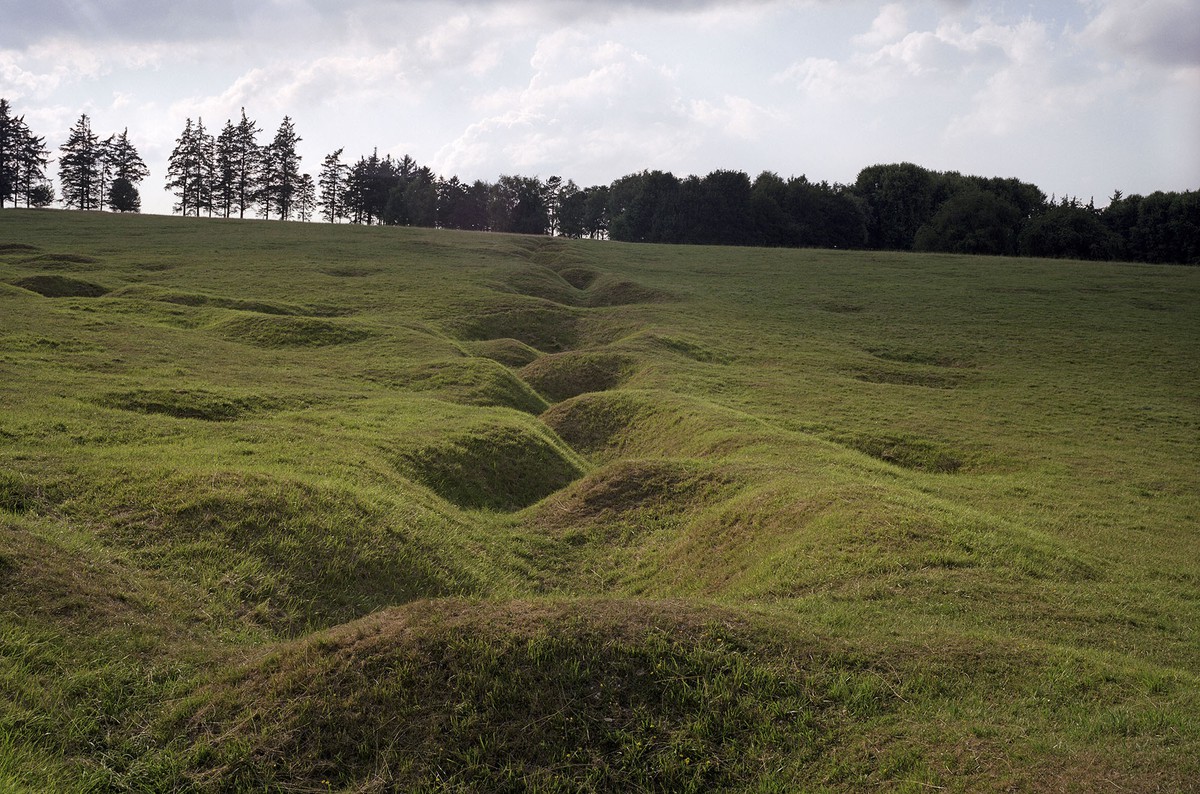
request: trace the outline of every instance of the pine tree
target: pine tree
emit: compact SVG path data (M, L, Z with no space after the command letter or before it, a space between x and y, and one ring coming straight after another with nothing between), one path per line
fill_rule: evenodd
M180 200L173 206L173 211L177 211L184 216L188 215L194 190L189 182L193 171L190 160L193 155L193 144L195 133L192 120L188 118L184 129L177 141L168 161L166 189L172 192Z
M98 209L101 205L102 189L103 151L98 137L92 132L88 116L83 114L70 131L67 142L60 147L59 171L63 203L69 208L84 210Z
M212 190L214 208L219 216L229 218L237 206L238 163L237 129L230 119L215 140L215 157Z
M22 121L20 128L22 136L19 142L15 201L23 197L27 208L31 206L47 206L54 202L54 190L45 174L45 170L49 163L50 151L46 144L45 138L32 135Z
M99 143L99 157L97 173L99 177L97 209L103 211L108 200L108 195L112 180L112 169L110 160L116 136L111 135Z
M15 207L17 202L19 151L23 142L23 134L21 128L24 119L12 115L11 108L7 100L0 97L0 210L4 207L7 200L11 199Z
M346 191L346 184L348 168L340 160L344 149L340 148L325 157L318 179L319 194L317 202L322 211L322 216L328 223L336 223L338 219L345 216L344 196Z
M22 117L13 115L8 101L0 97L0 209L10 199L16 207L23 197L26 208L45 198L46 190L38 190L35 196L30 193L46 184L45 170L50 153L45 144L45 138L33 136ZM53 190L49 189L50 201L53 201Z
M124 177L115 177L112 183L109 194L109 205L112 210L118 212L140 212L140 196L137 189L130 180Z
M234 172L234 184L235 204L240 218L244 218L247 210L252 209L259 191L258 181L263 153L257 142L257 135L260 130L254 121L247 118L243 107L241 117L232 139L230 154Z
M367 162L365 158L360 157L359 161L348 169L342 201L345 216L354 224L370 223L370 218L367 214L366 209Z
M205 130L202 120L198 119L194 126L190 117L181 135L176 141L176 145L169 159L166 188L174 193L179 200L174 209L184 215L192 214L198 217L202 210L212 211L212 181L214 140Z
M110 208L120 212L140 212L140 196L136 186L149 175L149 170L128 137L128 131L126 127L120 134L112 136L106 141L104 154L105 168L111 175L112 181L107 197Z
M301 158L296 151L296 146L302 139L296 135L293 120L285 116L272 142L265 149L260 172L260 213L268 219L273 209L282 220L289 220L295 211L294 204L300 181L299 165Z
M316 187L313 179L310 174L305 173L300 176L297 187L294 204L295 216L299 221L306 222L310 221L316 206Z

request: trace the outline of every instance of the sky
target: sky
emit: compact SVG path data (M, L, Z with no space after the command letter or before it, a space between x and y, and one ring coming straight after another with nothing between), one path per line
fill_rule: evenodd
M571 179L585 188L650 168L700 176L721 168L848 183L867 165L908 161L936 170L1022 179L1050 194L1079 196L1103 206L1116 188L1127 194L1200 189L1200 0L1052 0L1045 2L806 0L475 0L186 0L0 0L0 94L55 153L82 112L101 137L126 129L152 172L141 186L143 212L170 213L172 198L164 189L166 160L187 119L201 118L214 135L244 108L268 142L286 114L295 121L303 170L317 176L323 156L342 147L347 162L372 152L410 157L441 175L493 181L503 174Z

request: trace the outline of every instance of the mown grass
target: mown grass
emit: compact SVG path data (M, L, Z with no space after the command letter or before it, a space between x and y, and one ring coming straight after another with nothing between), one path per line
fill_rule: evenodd
M1200 273L1184 268L900 254L640 246L421 230L9 211L0 213L0 788L20 790L666 791L1195 790L1200 774L1200 556L1200 477Z

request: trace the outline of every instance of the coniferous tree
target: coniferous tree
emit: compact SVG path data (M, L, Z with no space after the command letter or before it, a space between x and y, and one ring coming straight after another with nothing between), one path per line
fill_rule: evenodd
M116 212L140 212L140 196L137 189L130 180L124 177L115 177L109 190L109 207Z
M213 189L215 165L215 137L205 131L202 119L197 118L197 139L196 144L198 151L195 161L197 169L195 182L198 190L197 213L202 209L211 217L213 212Z
M416 164L407 155L399 162L392 161L390 155L381 160L375 150L366 161L363 197L368 224L373 219L383 222L398 224L407 223L407 216L402 202L393 203L393 212L389 214L388 205L393 189L407 181Z
M128 131L126 127L120 134L112 136L105 142L105 167L113 179L107 197L110 208L120 212L140 212L140 196L136 185L149 176L149 170L128 137Z
M191 201L195 191L190 182L193 169L191 163L195 133L192 121L189 117L181 134L176 140L176 144L168 160L165 188L176 196L178 201L173 207L173 211L180 212L183 216L187 216L191 207Z
M23 118L14 116L6 98L0 98L0 209L4 208L6 201L11 199L15 207L17 201L20 155L19 153L24 141Z
M112 148L115 142L115 136L111 135L99 143L99 157L98 168L99 184L97 209L103 211L108 201L109 191L113 177L111 163Z
M55 201L53 188L45 174L45 170L49 163L50 151L46 145L45 138L31 135L25 127L26 134L19 153L18 183L17 198L25 197L26 207L34 206L45 207Z
M215 140L214 155L212 193L214 210L220 217L229 218L237 206L237 129L228 118L226 124Z
M370 223L370 219L366 212L365 192L367 179L366 175L367 167L365 158L361 157L358 162L348 168L342 201L346 217L354 224Z
M42 208L47 207L54 203L56 199L53 187L48 181L43 181L29 190L25 195L26 201L26 207L31 207Z
M363 157L349 169L344 196L346 215L355 223L370 224L376 222L407 223L406 207L400 199L392 200L393 190L404 184L415 168L415 162L406 156L401 162L392 161L390 156L381 160L375 150L369 158Z
M259 191L258 176L261 170L262 150L257 142L257 135L260 131L255 122L247 118L243 107L240 121L236 127L232 142L230 155L234 168L234 191L239 218L244 218L246 211L252 208Z
M313 179L309 173L300 174L297 186L294 203L294 211L296 219L303 222L310 221L316 207L316 187Z
M490 187L487 183L478 180L469 185L460 181L456 176L448 180L442 179L437 180L437 222L444 228L448 228L477 231L486 229L488 223L487 210Z
M46 206L46 203L37 204L45 199L47 191L39 188L46 187L53 202L53 190L46 185L45 171L50 153L43 137L33 136L22 117L13 115L8 101L0 97L0 209L10 200L15 208L23 198L27 207L35 205Z
M205 130L202 120L198 119L194 126L190 117L169 158L166 186L179 200L174 209L184 215L192 214L197 217L206 209L211 216L212 204L212 181L214 140Z
M92 132L88 116L83 114L72 128L66 142L60 148L59 170L62 200L67 207L83 210L100 209L102 196L103 151L98 137Z
M322 216L328 223L336 223L338 219L345 216L345 206L344 201L348 168L340 160L344 149L340 148L325 157L318 179L319 192L317 202L322 211Z
M301 158L296 151L296 146L302 139L296 135L294 124L290 117L285 116L272 142L265 148L261 162L260 179L260 212L264 218L269 218L273 209L282 220L289 220L294 213L295 196L300 182L299 166Z
M423 227L435 227L437 223L437 189L435 176L428 167L422 167L417 169L403 186L403 197L409 225Z

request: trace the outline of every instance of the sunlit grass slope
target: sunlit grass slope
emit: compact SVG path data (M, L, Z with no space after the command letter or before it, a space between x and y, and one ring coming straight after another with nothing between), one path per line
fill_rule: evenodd
M1200 790L1200 271L1188 268L877 253L641 246L407 229L0 211L0 790L557 791Z

